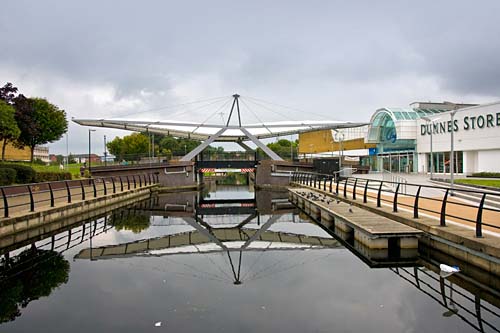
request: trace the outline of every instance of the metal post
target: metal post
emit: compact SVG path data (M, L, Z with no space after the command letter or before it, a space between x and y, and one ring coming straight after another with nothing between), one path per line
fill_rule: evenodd
M430 149L431 167L430 178L432 181L433 177L434 168L433 157L433 125L431 121L430 125L431 129L430 140Z
M94 198L98 197L97 196L97 191L95 181L95 179L91 178L91 180L93 188Z
M85 191L83 183L83 180L80 180L81 190L82 194L81 192L82 198L80 199L85 200Z
M332 186L333 176L330 177L329 186L329 192L332 193Z
M104 135L104 164L106 168L107 165L107 148L106 139L106 135Z
M377 207L381 207L381 194L383 183L383 181L381 181L379 187L377 197Z
M367 178L364 190L363 199L363 203L367 203L367 193L369 181Z
M51 207L54 207L55 205L54 195L52 187L50 183L48 183L48 185L50 193L50 203Z
M72 199L71 196L71 192L70 188L69 183L70 182L66 181L65 182L67 193L67 202L70 203L71 203Z
M106 180L104 177L102 178L101 179L103 183L104 195L107 195L107 193Z
M445 218L446 216L446 208L447 198L449 193L449 189L447 189L444 196L441 209L440 220L440 226L446 226Z
M451 134L450 132L451 137L450 158L450 184L451 190L450 195L453 196L454 178L455 167L454 154L454 117L457 110L456 109L450 113L451 117Z
M116 187L115 180L114 176L111 177L113 189L113 194L117 193L116 192Z
M96 130L90 129L88 131L89 135L88 142L88 164L89 178L91 178L91 132L93 132Z
M126 176L127 178L127 189L130 190L130 179L128 175Z
M6 217L6 219L9 215L9 209L7 197L5 193L3 186L2 188L0 188L2 194L4 206L4 217Z
M352 196L353 200L356 200L356 190L358 178L356 178L354 183L353 190L353 194Z
M393 212L397 212L398 211L397 206L397 202L398 194L401 183L398 183L396 188L393 200Z
M347 188L348 178L346 178L344 186L344 189L343 194L344 198L347 198Z
M421 186L419 186L415 197L414 206L414 218L418 218L419 217L418 213L418 209L419 197L421 189Z
M29 192L30 202L30 211L34 212L35 211L35 207L34 198L31 187L32 186L28 185L27 186Z
M476 222L476 236L477 238L481 238L482 236L482 216L484 204L486 197L487 193L484 193L481 199L480 204L478 208L478 210Z

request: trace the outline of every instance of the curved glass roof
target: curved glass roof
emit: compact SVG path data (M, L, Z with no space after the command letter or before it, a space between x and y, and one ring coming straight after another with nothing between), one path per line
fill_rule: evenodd
M372 126L376 126L380 125L376 123L378 119L381 119L380 114L388 114L392 117L394 121L415 120L426 116L430 116L441 113L450 111L449 110L433 109L422 109L416 108L418 109L406 108L383 108L376 111L372 117L371 122Z

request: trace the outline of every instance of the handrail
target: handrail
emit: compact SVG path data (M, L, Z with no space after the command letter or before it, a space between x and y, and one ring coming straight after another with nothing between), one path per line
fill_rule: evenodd
M78 180L69 180L6 186L0 187L0 211L3 211L3 217L8 218L13 211L27 211L35 212L42 207L55 207L56 203L72 203L73 200L86 200L86 198L96 198L119 192L124 192L138 187L142 188L146 186L159 183L159 175L156 173L143 173L139 174L134 174L132 178L127 177L128 187L124 189L122 176L110 176L80 179ZM120 187L116 186L119 181Z
M339 185L341 188L343 197L347 199L347 189L352 195L352 200L356 200L356 193L362 194L364 204L370 199L376 202L378 208L384 202L392 206L394 213L398 212L398 207L405 207L413 212L413 218L418 220L420 212L431 213L439 218L440 226L446 227L446 221L451 219L475 224L475 236L481 238L483 226L500 230L500 226L484 222L484 212L500 213L500 209L487 204L488 200L496 200L500 202L500 193L496 193L466 189L454 188L452 193L449 187L408 183L407 181L401 182L368 179L353 177L344 177L341 182L339 176L318 173L297 171L291 176L291 181L303 185L308 186L339 195ZM478 194L478 204L467 202L457 202L449 198L458 193ZM475 217L459 214L453 208L458 205L475 209ZM437 190L443 194L442 198L438 198L434 195L423 195L426 189L435 194ZM409 204L407 200L397 200L402 197L415 199ZM336 183L335 187L331 185L327 188L326 184L328 180ZM395 190L384 189L384 185L391 185ZM434 205L425 205L425 203L439 202L438 207ZM410 194L407 188L413 189Z

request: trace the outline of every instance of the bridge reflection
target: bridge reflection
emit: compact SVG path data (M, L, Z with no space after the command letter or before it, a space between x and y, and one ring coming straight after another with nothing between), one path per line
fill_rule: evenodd
M261 205L259 199L260 194L256 192L255 199L238 201L212 198L200 200L197 192L171 195L162 195L110 213L92 220L83 220L77 224L52 229L31 237L27 234L14 243L1 238L0 283L1 299L12 297L5 294L22 271L25 276L33 276L41 271L42 264L48 257L61 258L70 248L80 251L72 258L82 260L99 260L135 257L146 258L163 258L186 255L202 255L208 258L214 254L222 254L228 263L232 284L241 285L258 274L242 274L242 263L245 255L260 254L278 251L317 251L323 253L344 248L344 244L334 237L309 233L306 227L311 222L297 210L287 206L279 195L263 195L268 201ZM416 288L443 308L442 316L455 316L469 325L472 330L498 332L498 328L493 324L499 320L498 308L500 304L499 283L498 278L485 275L477 269L461 266L462 272L443 279L439 275L438 263L447 261L432 249L420 250L420 258L414 267L402 267L398 264L385 263L394 274ZM115 240L99 237L112 229L118 227L140 233L135 239L147 235L148 228L155 227L164 234L116 244ZM20 308L11 313L12 308L0 308L0 318L5 321L13 320L20 315ZM66 281L62 273L61 278L49 285L57 286ZM93 239L100 239L105 245L93 247ZM31 299L48 295L55 286L42 295L34 295ZM63 265L65 261L57 259L66 270L69 275L69 266ZM43 255L25 256L34 250ZM188 231L173 231L179 227L190 228ZM213 211L213 205L221 210ZM302 231L290 232L290 228ZM31 282L36 283L43 280L38 279ZM29 286L35 291L37 286Z

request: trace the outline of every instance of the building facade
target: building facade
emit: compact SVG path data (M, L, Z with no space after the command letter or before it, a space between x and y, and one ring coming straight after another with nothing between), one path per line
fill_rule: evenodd
M11 143L7 143L5 150L5 160L10 161L30 161L31 155L30 149L28 147L22 148L18 148L14 147ZM49 155L49 148L45 146L36 146L34 150L34 160L39 159L46 163L50 162Z
M306 154L331 154L331 156L356 157L360 166L367 167L372 171L406 173L430 173L432 163L434 173L450 173L450 153L452 149L452 134L453 132L454 172L466 175L479 172L500 172L500 102L481 105L468 104L417 102L406 108L380 108L372 116L368 126L327 132L325 131L307 133L299 137L300 152Z
M481 105L458 109L454 112L452 121L452 111L441 115L436 115L418 121L417 128L418 172L430 172L431 158L431 134L432 136L432 151L434 172L441 173L449 173L451 144L451 134L453 130L453 143L455 172L467 174L478 172L500 172L500 102Z

